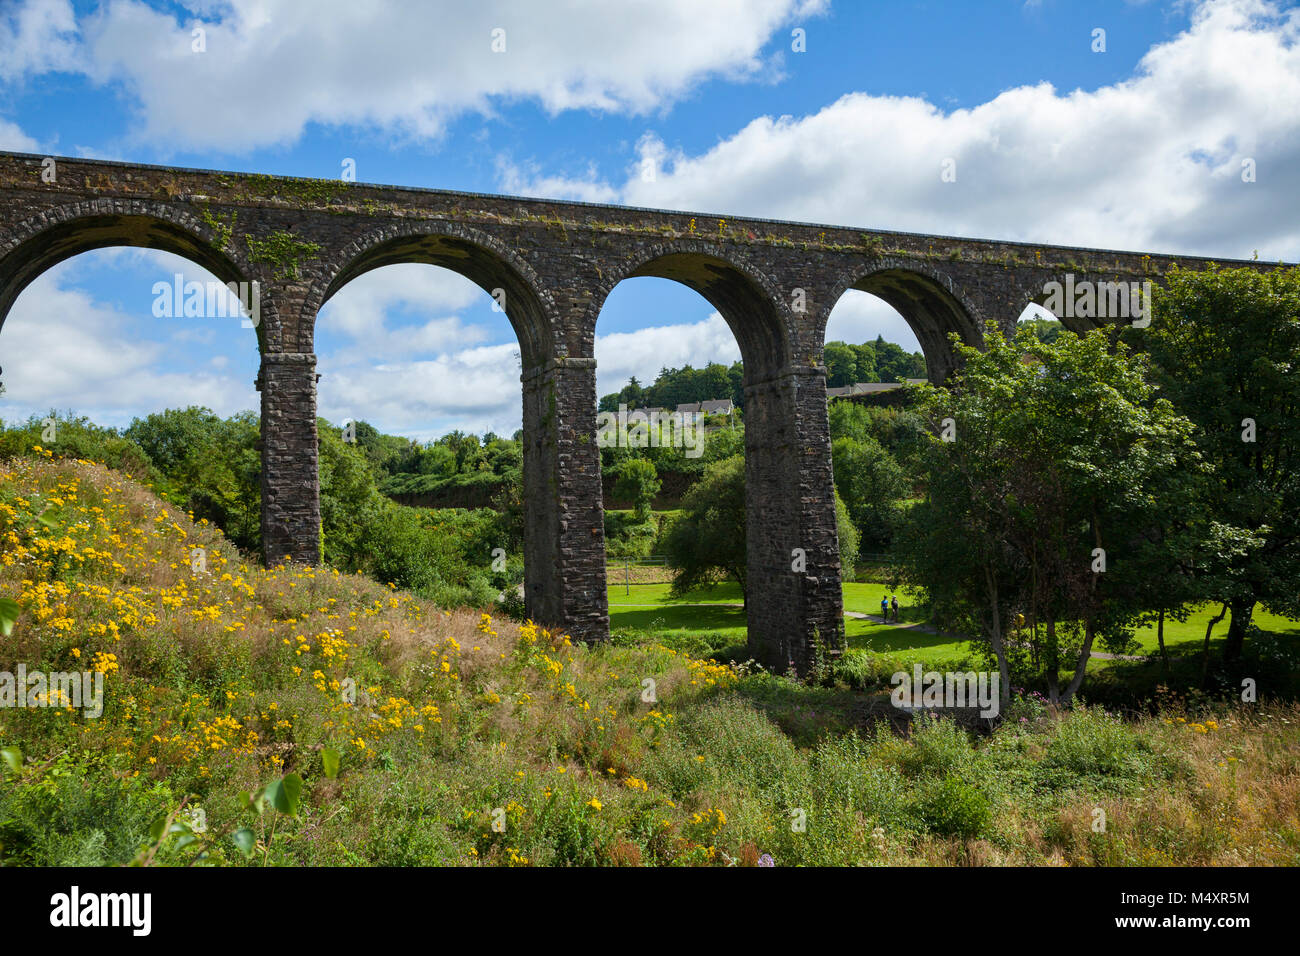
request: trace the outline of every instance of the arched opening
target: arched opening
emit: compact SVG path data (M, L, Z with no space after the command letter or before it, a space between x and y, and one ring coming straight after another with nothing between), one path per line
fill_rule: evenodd
M217 526L240 548L253 553L259 547L261 506L258 397L253 383L258 374L257 295L239 286L238 273L227 259L206 253L193 236L182 241L176 230L115 232L107 221L97 220L81 233L64 225L18 246L0 264L5 284L0 290L5 310L0 342L3 369L0 408L10 453L27 453L37 444L58 456L100 461L146 481L168 483L182 495L169 500ZM194 253L191 258L145 245L153 243Z
M743 473L745 389L740 345L725 319L709 300L677 279L635 275L620 282L604 300L596 328L597 438L600 451L611 634L634 633L656 627L665 632L731 634L736 644L744 643L744 581L746 568ZM731 533L713 539L708 555L698 550L682 555L683 531L673 535L673 524L704 492L702 482L731 495L732 507L715 511L714 524L732 523ZM670 585L676 575L697 585L679 600L672 597ZM731 549L711 547L730 538ZM683 568L683 557L698 560ZM687 520L705 520L694 512Z
M788 572L790 548L798 545L800 531L790 489L798 486L799 457L790 453L797 429L789 394L790 347L777 296L765 287L763 278L708 247L667 247L654 250L616 283L600 306L596 351L600 401L597 437L611 503L628 507L605 517L610 553L611 628L669 618L685 629L702 626L728 644L750 643L785 624L770 605L781 600L797 611L796 582ZM694 586L687 600L700 607L664 610L668 575L649 566L632 575L632 558L657 549L678 583ZM658 484L658 504L686 506L670 523L656 514L648 532L631 498L647 478ZM627 461L650 461L656 468L638 473ZM620 614L619 605L651 604ZM635 534L624 534L629 510ZM639 548L638 533L651 542ZM744 606L743 632L738 605Z
M877 309L876 320L900 333L899 318L910 329L925 359L927 379L937 383L942 382L956 365L949 337L954 332L964 344L978 347L982 342L982 333L959 294L944 277L917 269L914 264L883 264L850 282L836 301L827 324L826 340L833 340L831 333L837 312L861 311L860 301L849 292L869 293L893 309L893 315Z
M248 271L214 243L202 224L181 222L179 217L169 218L140 214L113 214L97 212L81 215L69 214L63 220L47 226L20 224L15 231L16 238L8 247L0 247L0 327L4 323L14 303L25 288L45 271L72 257L98 249L117 246L146 248L172 253L205 270L210 277L223 284L249 282Z
M483 235L465 236L413 227L408 234L372 242L363 240L345 253L346 262L332 277L316 298L315 307L319 310L347 284L371 271L391 265L420 264L436 266L458 274L476 285L493 298L498 311L503 312L515 330L524 368L532 368L546 361L553 352L551 321L545 305L539 296L540 284L523 263L493 240Z
M966 344L978 346L983 339L968 310L944 278L897 264L888 264L855 280L834 304L825 326L823 359L827 370L827 410L843 582L844 609L854 614L845 623L848 652L899 650L908 639L919 647L928 637L899 631L892 624L917 622L926 613L909 594L900 593L891 572L896 527L916 493L926 424L911 408L914 394L908 384L944 381L957 364L949 336L954 333Z
M555 603L561 530L555 500L524 492L523 487L548 488L557 463L555 436L547 426L534 382L545 374L554 351L550 310L538 291L540 284L512 254L485 238L413 229L409 234L356 243L316 296L321 307L313 332L319 373L320 483L323 554L330 563L366 572L443 602L484 605L500 597L525 603L529 614L546 623L563 619ZM351 461L364 462L374 478L369 521L357 520L342 499L360 494L339 472Z
M1017 328L1029 327L1041 340L1052 342L1067 328L1058 317L1038 302L1030 302L1017 318Z

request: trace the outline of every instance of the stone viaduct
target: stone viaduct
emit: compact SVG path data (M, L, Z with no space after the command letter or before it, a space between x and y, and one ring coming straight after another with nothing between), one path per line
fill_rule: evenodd
M319 561L320 526L314 325L319 309L349 281L375 268L397 263L429 263L456 271L489 291L504 290L505 312L521 343L524 436L526 605L533 619L567 629L576 640L600 640L608 635L600 461L596 441L595 329L606 295L628 276L675 279L703 295L727 321L739 345L745 369L749 642L752 654L771 667L805 669L819 640L829 656L839 653L844 635L823 356L824 332L832 306L851 288L874 293L897 309L915 330L935 381L954 367L949 335L978 346L986 321L1010 330L1028 302L1044 299L1044 285L1071 272L1077 282L1156 279L1176 262L1167 256L965 239L613 206L0 153L0 326L21 291L44 270L76 254L107 246L141 246L170 251L203 266L223 282L260 283L262 534L268 560ZM792 572L795 548L806 554L803 573ZM1065 320L1076 331L1090 322Z

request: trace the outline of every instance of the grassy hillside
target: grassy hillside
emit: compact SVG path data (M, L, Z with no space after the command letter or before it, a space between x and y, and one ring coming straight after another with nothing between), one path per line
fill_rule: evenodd
M765 853L778 865L919 863L1144 864L1300 863L1300 711L1288 704L1188 713L1177 700L1159 717L1125 721L1093 709L1053 718L1034 698L1019 700L996 733L973 737L948 720L912 725L882 697L796 682L689 656L659 643L575 647L562 635L468 611L447 611L361 577L299 566L262 569L247 565L219 534L118 473L90 463L16 460L0 464L0 597L16 598L22 613L0 648L0 672L98 670L106 683L102 717L63 707L0 708L0 862L11 864L114 864L143 857L156 864L230 864L755 865ZM155 840L150 824L170 818L204 831ZM244 796L269 784L262 813ZM1094 832L1095 809L1105 810L1106 832Z

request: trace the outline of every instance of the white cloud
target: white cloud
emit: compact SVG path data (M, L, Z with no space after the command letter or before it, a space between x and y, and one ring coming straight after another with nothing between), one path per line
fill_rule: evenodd
M3 328L5 393L0 399L0 415L11 421L57 409L86 414L99 424L124 425L137 415L164 408L201 404L223 415L259 406L250 376L174 370L175 353L166 344L142 337L139 314L121 311L68 284L73 271L71 262L58 265L35 280L17 300ZM190 265L187 279L208 275Z
M549 198L608 204L619 202L619 191L610 184L600 181L594 166L590 166L583 177L544 174L535 163L517 165L503 157L498 159L498 181L502 190L509 195L529 197L539 196Z
M482 433L491 430L508 435L520 426L522 399L517 345L503 344L438 355L432 359L378 364L345 364L325 355L320 358L319 414L337 424L346 419L370 421L385 431L427 442L452 429Z
M343 287L322 309L317 322L317 334L337 331L352 340L346 348L348 361L365 359L390 360L442 351L452 346L481 343L487 334L482 328L466 323L456 316L436 316L438 312L461 309L487 300L487 294L471 281L451 271L420 264L403 264L380 269L364 274ZM417 325L392 326L387 319L396 312L407 310L434 315Z
M825 0L621 0L554 0L545 4L487 0L469 4L275 0L185 0L173 5L189 15L173 16L134 0L111 0L77 24L82 39L74 51L68 48L69 4L53 0L29 0L9 17L8 50L26 50L34 43L47 43L46 52L19 55L6 67L8 79L54 69L79 69L98 83L120 82L141 117L139 134L164 151L168 142L191 149L236 151L294 141L309 123L371 127L418 137L438 136L451 118L466 112L490 113L497 104L533 99L549 112L581 109L642 114L670 104L706 78L772 79L779 67L762 56L763 46L781 24L820 12ZM504 30L505 52L493 52L494 30ZM195 29L203 30L203 52L195 52Z
M921 351L920 344L908 323L895 309L879 298L870 294L849 289L834 307L828 320L825 337L826 341L841 341L853 344L874 341L877 336L883 336L885 340L902 346L908 352Z
M647 136L617 195L627 204L944 234L1208 255L1294 259L1300 256L1300 28L1300 10L1281 11L1262 0L1215 0L1196 8L1189 30L1149 51L1130 80L1091 91L1058 92L1046 83L1012 89L975 108L945 112L921 98L849 93L810 116L759 117L703 153L691 156ZM640 162L647 157L657 161L654 181L642 180ZM1249 158L1257 165L1257 182L1242 182L1242 163ZM955 159L957 182L940 181L944 160ZM583 180L582 188L599 193L602 184ZM544 187L548 177L536 173L530 181Z
M76 69L76 30L75 14L70 0L28 0L0 14L0 80L6 81L49 71Z
M730 365L741 358L734 335L720 314L714 312L705 319L695 323L658 326L597 336L595 346L597 365L597 395L618 391L632 375L644 385L650 384L663 367L681 367L689 364L698 368L713 362Z
M518 344L508 343L445 352L427 358L371 364L340 353L320 357L319 413L337 424L348 418L371 421L388 431L427 441L452 429L509 434L520 426L522 406ZM598 395L619 389L632 374L648 385L664 366L704 365L714 361L729 365L741 357L733 334L716 311L700 322L660 326L596 337Z
M8 150L20 152L35 152L39 149L37 141L28 136L14 123L0 119L0 150Z

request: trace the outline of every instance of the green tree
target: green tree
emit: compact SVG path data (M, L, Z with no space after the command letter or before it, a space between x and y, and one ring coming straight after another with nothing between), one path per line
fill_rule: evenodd
M745 477L743 456L736 455L707 466L702 478L687 491L681 502L681 514L665 534L663 547L669 566L675 570L671 592L679 596L693 589L731 577L740 583L742 595L746 595L747 571L745 519Z
M850 438L860 442L865 441L871 436L871 421L866 407L855 402L840 400L831 400L828 405L828 416L832 442L842 438Z
M260 454L257 449L259 422L256 415L247 411L223 420L206 408L192 406L184 409L170 409L134 420L123 436L141 447L159 471L183 497L181 503L198 518L206 519L221 528L227 537L244 550L256 550L260 545Z
M827 387L842 387L858 382L858 355L852 347L840 341L826 342L824 350L824 360L827 371Z
M848 507L836 490L834 497L837 531L842 574L845 579L851 578L857 563L859 552L859 534L850 516Z
M877 365L875 349L870 342L851 346L857 358L857 362L855 382L871 383L880 381Z
M614 493L618 498L632 502L637 522L644 523L650 521L652 500L659 493L661 486L655 466L649 459L640 457L630 457L623 460L618 467Z
M1037 338L1050 344L1056 342L1064 330L1064 327L1060 321L1041 317L1021 320L1019 325L1030 330Z
M935 430L925 457L926 500L909 510L901 537L905 578L929 591L937 610L974 625L998 663L1006 699L1012 659L1027 647L1032 657L1027 666L1044 679L1053 700L1068 703L1082 683L1095 639L1120 635L1149 609L1149 578L1161 554L1140 544L1144 534L1161 526L1168 503L1186 499L1179 491L1200 465L1191 437L1192 425L1147 381L1148 361L1121 346L1112 352L1104 329L1046 344L1025 328L1009 341L991 324L985 334L986 352L956 344L963 368L945 388L925 388L920 408ZM1012 621L1022 613L1028 629L1009 642ZM1075 673L1062 689L1060 671L1068 665Z
M1238 666L1255 607L1260 603L1287 615L1300 613L1300 390L1300 269L1210 269L1203 271L1173 270L1155 291L1150 327L1133 335L1151 352L1162 393L1196 424L1196 443L1213 469L1202 486L1201 503L1218 524L1252 532L1252 541L1240 549L1224 548L1204 576L1204 597L1225 603L1232 613L1223 658L1232 669Z
M835 487L846 506L854 524L860 533L862 545L874 551L887 550L891 541L899 500L905 498L910 491L909 482L897 462L873 437L866 435L860 439L853 437L839 438L832 443L832 457Z
M367 535L379 520L386 500L378 493L373 472L366 456L354 443L343 442L340 429L321 418L318 422L320 503L323 559L330 565L348 571L359 571L365 568ZM268 559L277 560L281 556L267 555Z
M919 353L907 353L897 344L885 341L880 335L872 345L875 355L875 365L881 382L901 382L906 378L925 378L926 368L923 356Z

